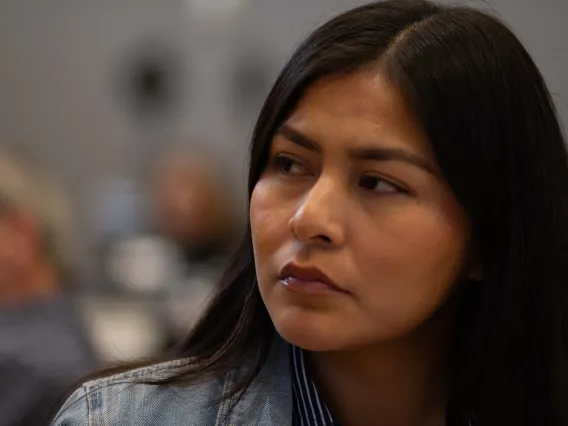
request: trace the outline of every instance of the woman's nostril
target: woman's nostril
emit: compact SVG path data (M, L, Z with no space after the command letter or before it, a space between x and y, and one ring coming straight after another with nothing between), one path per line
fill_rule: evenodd
M330 243L333 241L328 236L324 235L320 235L316 236L317 239L326 243Z

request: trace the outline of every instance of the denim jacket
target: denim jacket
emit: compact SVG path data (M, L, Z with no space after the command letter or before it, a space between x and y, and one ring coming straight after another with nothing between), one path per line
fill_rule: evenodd
M53 421L52 426L126 426L130 425L143 426L149 425L170 426L213 426L292 425L292 387L287 343L277 340L261 371L241 398L235 397L223 399L243 372L240 368L224 376L187 387L180 387L140 384L135 381L155 379L160 377L181 362L171 362L143 368L86 383L69 398ZM233 410L228 409L235 403Z

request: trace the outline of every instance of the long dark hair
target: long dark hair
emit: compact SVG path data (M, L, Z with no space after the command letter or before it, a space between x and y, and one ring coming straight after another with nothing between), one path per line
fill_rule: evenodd
M517 38L497 19L470 8L441 6L418 0L393 0L371 4L346 12L317 29L297 49L277 79L263 107L252 138L248 186L249 198L266 164L272 135L296 104L307 86L323 76L354 71L366 66L376 66L401 93L427 133L442 170L455 195L470 218L478 256L483 268L483 282L474 284L475 291L463 299L455 348L449 424L464 425L473 414L476 425L565 425L563 409L566 392L565 349L565 289L567 281L568 211L567 205L568 183L567 155L555 110L541 74ZM235 385L234 392L244 391L264 364L276 332L257 289L250 226L221 282L217 295L177 355L190 361L166 382L179 384L219 375L248 362L253 367L247 377Z

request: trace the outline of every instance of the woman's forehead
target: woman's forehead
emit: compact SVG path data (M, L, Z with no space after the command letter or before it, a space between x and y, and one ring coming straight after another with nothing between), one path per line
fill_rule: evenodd
M381 73L374 70L364 70L354 73L324 77L316 82L307 89L284 124L323 144L334 141L350 148L366 148L370 146L406 149L433 158L431 148L426 135L421 126L398 91Z

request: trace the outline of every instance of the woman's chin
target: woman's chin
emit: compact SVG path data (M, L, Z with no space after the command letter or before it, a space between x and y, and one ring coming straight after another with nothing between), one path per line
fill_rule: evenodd
M328 339L323 336L317 336L317 337L307 333L298 333L292 330L281 330L277 328L278 333L284 340L293 345L309 351L318 352L324 352L335 351L340 349L336 339Z
M302 319L283 316L274 321L275 327L280 336L289 343L309 351L335 351L340 350L344 347L350 345L342 337L342 330L333 326L331 321L327 321L323 318Z

